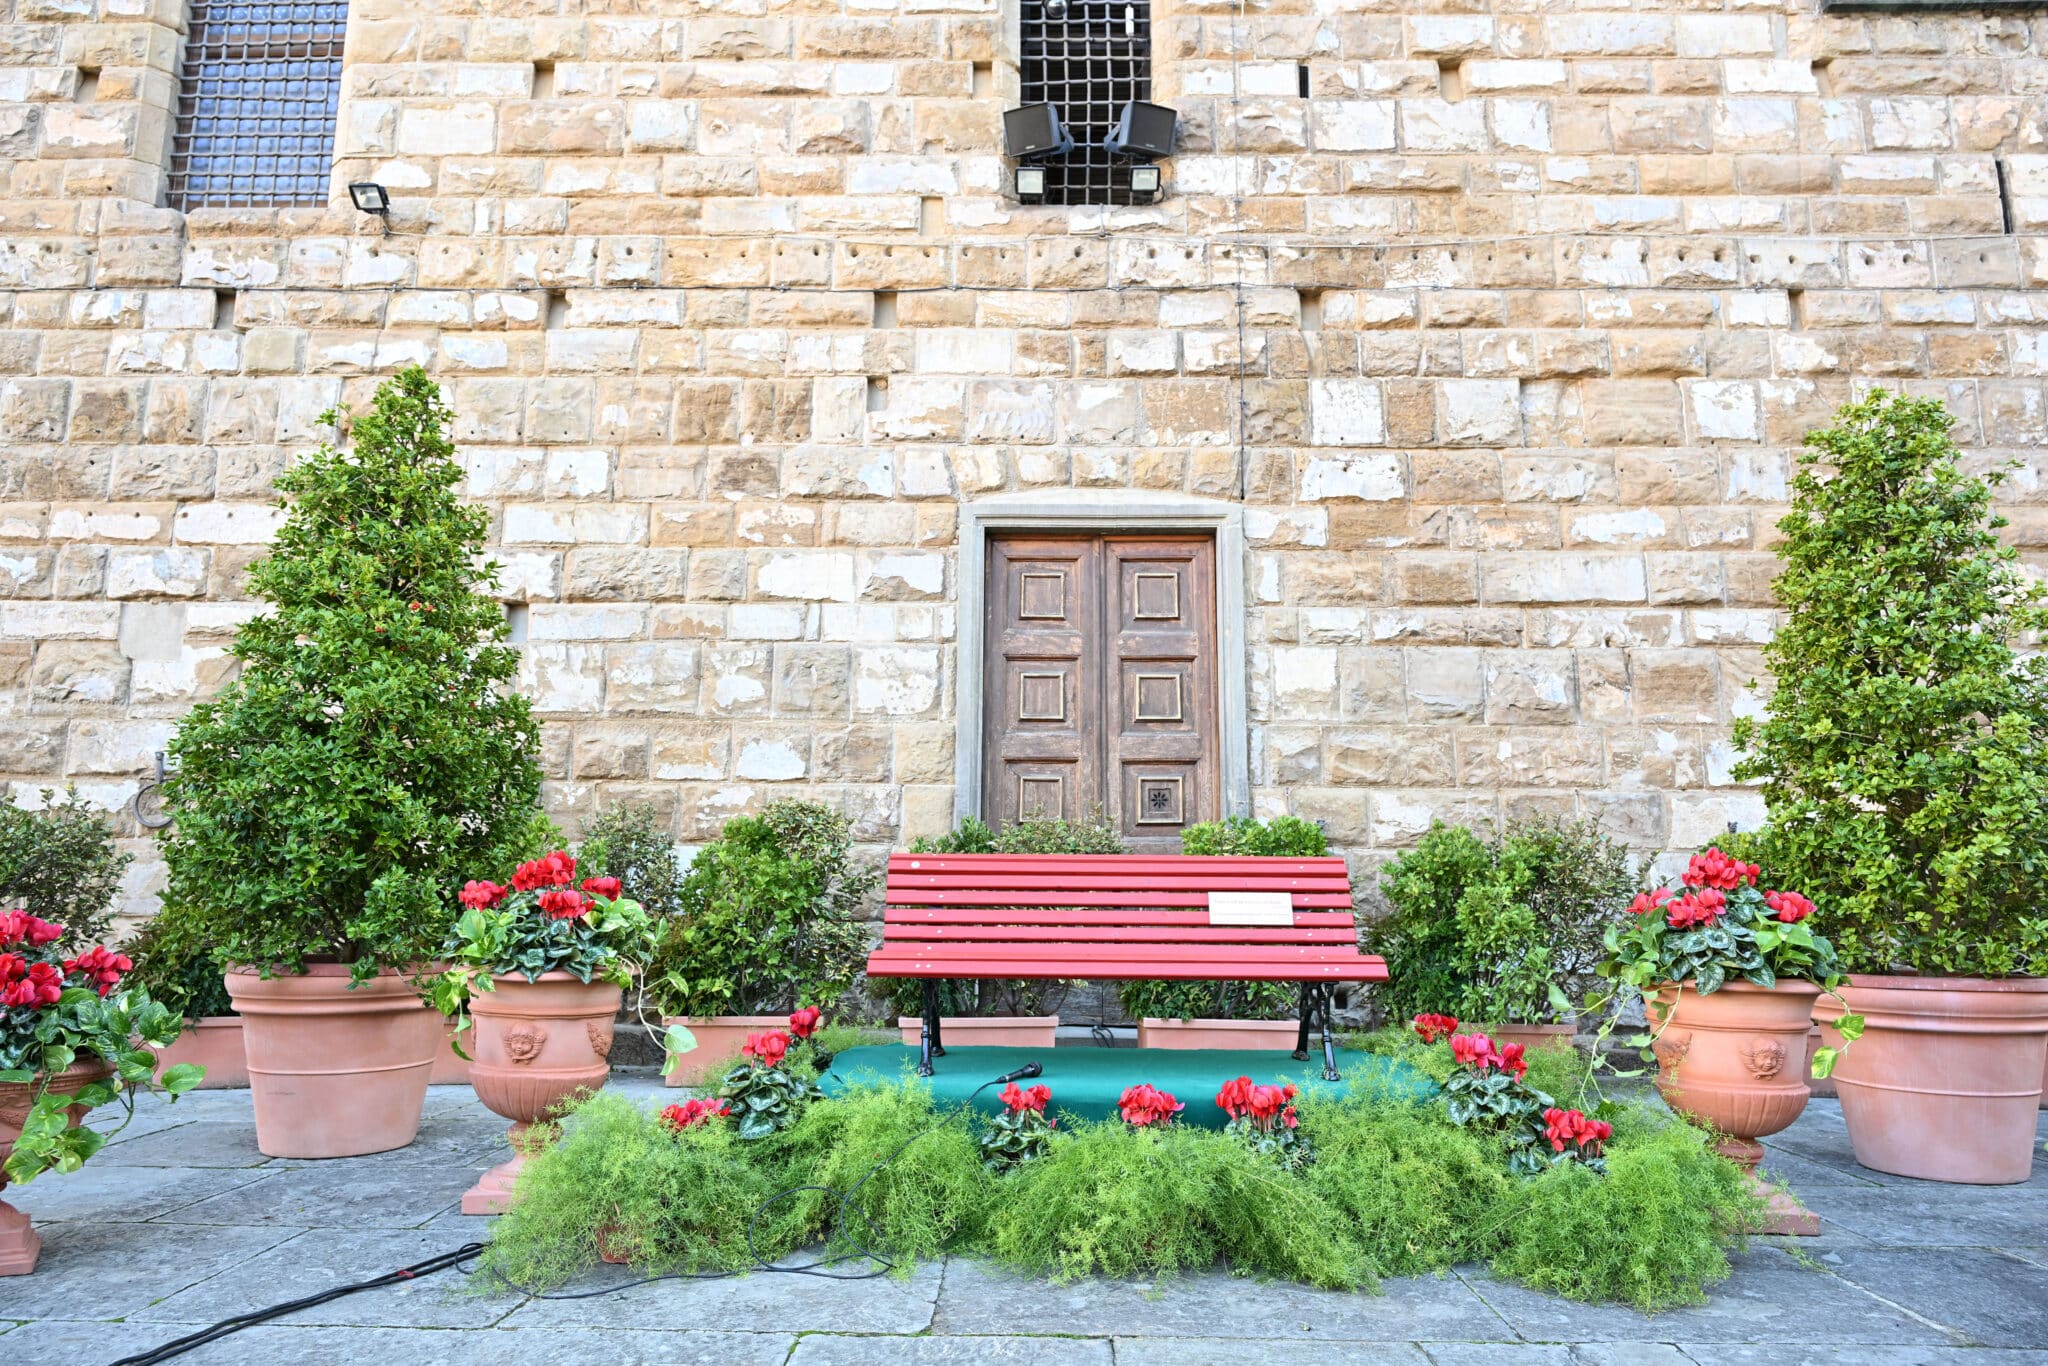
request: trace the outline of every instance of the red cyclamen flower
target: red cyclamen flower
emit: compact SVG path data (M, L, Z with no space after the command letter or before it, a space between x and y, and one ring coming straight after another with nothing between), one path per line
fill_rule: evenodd
M808 1039L817 1031L822 1019L822 1012L814 1007L801 1007L788 1017L790 1032L798 1039Z
M1716 889L1706 888L1670 902L1667 907L1667 923L1674 928L1682 929L1711 924L1720 916L1726 905L1726 894Z
M495 906L511 891L510 887L493 883L486 880L471 880L466 882L459 895L460 903L466 907L481 909Z
M538 907L552 919L568 919L581 917L591 905L581 893L572 889L555 888L541 893L538 898Z
M63 975L55 965L41 962L30 964L24 962L18 955L0 953L0 1006L36 1009L57 1003L63 992Z
M23 944L29 947L38 947L56 941L64 932L63 927L40 919L24 910L14 910L0 915L0 946Z
M1757 865L1748 864L1724 854L1716 846L1691 859L1681 880L1686 886L1710 888L1726 892L1754 882L1761 870Z
M1433 1044L1440 1039L1447 1038L1459 1028L1459 1022L1455 1017L1445 1014L1425 1013L1416 1015L1411 1023L1414 1031L1425 1044Z
M549 886L564 887L573 881L576 859L565 851L557 850L540 859L520 865L513 876L513 888L519 891L529 891Z
M131 959L126 955L111 952L103 946L93 948L64 963L64 972L84 976L100 997L105 997L133 966Z
M660 1118L663 1124L675 1133L717 1117L723 1117L729 1114L729 1102L723 1099L692 1099L679 1104L670 1105L660 1112Z
M1139 1084L1126 1089L1119 1098L1118 1107L1123 1120L1134 1127L1162 1126L1171 1122L1173 1116L1186 1107L1173 1096L1149 1085Z
M1663 911L1666 905L1676 894L1672 888L1659 888L1654 891L1638 894L1627 908L1630 913L1640 915L1654 913Z
M791 1043L789 1035L779 1030L748 1034L742 1049L743 1056L753 1058L768 1068L777 1067L786 1055Z
M607 900L617 900L623 887L619 878L606 876L593 876L583 880L580 885L581 889L590 896Z
M1796 923L1812 915L1816 908L1808 898L1795 892L1769 891L1764 894L1765 903L1775 914L1775 918L1783 923Z
M1568 1145L1578 1148L1583 1156L1597 1156L1601 1146L1613 1133L1609 1123L1590 1119L1577 1109L1566 1110L1554 1107L1544 1110L1545 1136L1555 1152L1563 1152Z
M1051 1097L1050 1087L1040 1084L1021 1090L1013 1083L1009 1083L999 1095L1000 1101L1012 1116L1028 1111L1043 1112Z

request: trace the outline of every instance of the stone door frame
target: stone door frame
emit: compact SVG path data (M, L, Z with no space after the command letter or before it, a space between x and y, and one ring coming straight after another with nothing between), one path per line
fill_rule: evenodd
M1095 534L1122 531L1136 535L1186 533L1212 535L1216 544L1216 636L1221 814L1251 815L1248 712L1244 526L1242 506L1217 500L1134 490L1072 488L990 496L960 505L957 577L955 821L981 813L988 536L991 531Z

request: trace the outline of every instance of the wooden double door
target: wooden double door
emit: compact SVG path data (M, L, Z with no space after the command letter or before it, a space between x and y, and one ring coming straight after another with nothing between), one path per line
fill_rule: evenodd
M1214 540L1200 536L992 535L988 542L982 816L998 827L1036 816L1086 821L1100 811L1137 851L1176 849L1184 826L1218 817L1220 802Z

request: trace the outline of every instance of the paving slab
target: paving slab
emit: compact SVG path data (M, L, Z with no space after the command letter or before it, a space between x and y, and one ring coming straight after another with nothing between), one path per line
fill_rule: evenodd
M230 1271L198 1283L142 1309L134 1316L143 1320L209 1324L405 1267L462 1246L444 1237L415 1231L315 1229L275 1246ZM483 1286L452 1269L400 1284L350 1295L293 1314L293 1326L481 1327L496 1323L524 1299L513 1292L476 1293Z
M1475 1272L1462 1272L1473 1288L1522 1338L1541 1342L1664 1341L1804 1342L1821 1333L1834 1342L1885 1344L1951 1343L1951 1336L1872 1296L1860 1293L1772 1248L1758 1246L1734 1259L1731 1277L1708 1289L1706 1305L1673 1309L1653 1317L1617 1304L1582 1304Z
M9 1184L5 1198L39 1224L58 1221L101 1220L149 1220L171 1215L202 1200L266 1179L267 1169L200 1169L103 1165L96 1160L69 1174L45 1174L26 1186Z
M42 1230L43 1243L39 1265L32 1275L0 1281L0 1302L7 1314L27 1318L119 1318L138 1312L148 1305L241 1264L303 1231L295 1228L203 1228L165 1224L101 1221L56 1223Z
M2048 1343L2048 1271L2037 1264L1995 1252L1963 1248L1923 1249L1870 1249L1845 1251L1828 1259L1831 1269L1844 1280L1962 1334L1970 1344L1998 1347L2037 1347Z
M2048 1240L2048 1190L1959 1187L1930 1189L1927 1182L1907 1187L1811 1187L1803 1198L1806 1206L1827 1221L1853 1232L1875 1244L1896 1247L1968 1247L2001 1248Z
M933 1331L945 1334L1009 1334L1051 1331L1089 1336L1264 1339L1305 1344L1328 1341L1391 1342L1431 1338L1484 1341L1511 1340L1514 1333L1455 1277L1383 1281L1381 1295L1324 1292L1290 1283L1252 1281L1214 1272L1154 1282L1087 1279L1057 1285L959 1258L950 1262Z
M269 1225L414 1228L450 1210L474 1181L474 1172L459 1167L361 1166L356 1159L337 1163L279 1164L264 1180L202 1200L177 1212L178 1222L194 1225Z
M402 1363L406 1366L639 1366L776 1366L787 1359L795 1339L789 1335L739 1333L578 1331L574 1332L467 1330L423 1328L349 1328L271 1324L249 1329L197 1349L177 1361L202 1366L359 1366L365 1362ZM191 1328L128 1324L38 1324L34 1328L53 1330L24 1341L27 1348L68 1350L81 1363L100 1363L145 1350L188 1332Z
M1312 1366L1316 1361L1339 1359L1332 1348L1287 1341L1265 1342L1240 1338L1157 1338L1118 1336L1114 1340L1116 1366ZM1410 1343L1380 1343L1354 1353L1349 1359L1369 1360L1373 1366L1430 1366L1430 1360L1422 1348ZM1493 1344L1492 1351L1513 1350L1502 1344Z
M850 1280L770 1273L715 1279L665 1280L591 1298L532 1298L505 1318L504 1327L583 1328L587 1327L656 1328L683 1326L710 1331L920 1333L930 1329L944 1267L936 1261L921 1264L908 1276ZM561 1293L579 1294L644 1279L627 1267L602 1267Z
M2048 1366L2048 1351L2017 1351L1972 1347L1810 1346L1680 1343L1681 1350L1699 1366Z
M246 1111L239 1116L197 1119L193 1122L157 1129L109 1145L92 1159L93 1165L193 1168L245 1168L265 1166L273 1160L257 1148L252 1120Z
M1105 1339L1049 1337L895 1337L816 1334L799 1338L789 1366L977 1366L981 1363L997 1363L1001 1366L1109 1366L1126 1361L1121 1346L1113 1351L1111 1343Z

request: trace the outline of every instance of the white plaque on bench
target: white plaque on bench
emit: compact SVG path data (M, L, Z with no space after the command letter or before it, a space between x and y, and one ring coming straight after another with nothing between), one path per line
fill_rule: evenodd
M1293 923L1292 895L1284 892L1209 892L1208 897L1208 916L1210 925L1291 927Z

